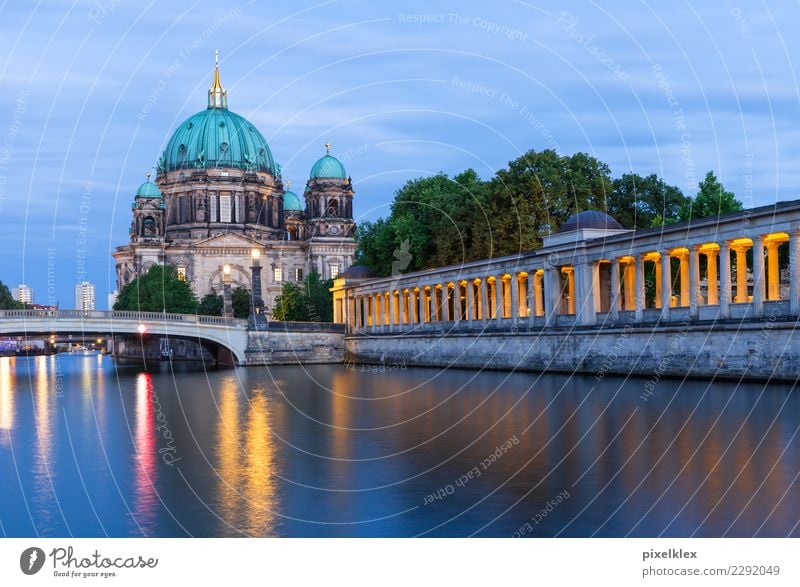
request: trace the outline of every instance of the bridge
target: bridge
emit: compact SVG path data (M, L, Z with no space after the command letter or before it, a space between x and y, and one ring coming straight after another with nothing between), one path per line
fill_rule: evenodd
M0 310L0 336L73 335L96 335L109 336L118 335L163 336L175 339L183 339L196 341L213 351L216 356L218 365L246 364L245 352L248 344L247 321L213 316L151 312L58 310Z

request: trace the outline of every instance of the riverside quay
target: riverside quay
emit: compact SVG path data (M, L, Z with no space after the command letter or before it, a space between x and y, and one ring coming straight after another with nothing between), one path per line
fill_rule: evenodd
M346 323L348 359L355 362L402 361L406 364L594 372L604 370L621 374L742 377L795 379L800 373L800 358L791 339L800 309L800 286L796 269L800 239L800 199L710 218L641 230L628 230L602 211L584 211L573 216L554 234L544 237L542 248L518 254L377 279L366 267L352 267L334 282L334 321ZM608 356L614 350L615 365L608 365Z

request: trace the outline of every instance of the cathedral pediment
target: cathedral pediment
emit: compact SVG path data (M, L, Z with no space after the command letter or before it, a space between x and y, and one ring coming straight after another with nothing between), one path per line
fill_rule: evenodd
M249 238L235 233L228 233L230 234L219 235L193 242L193 248L198 249L212 249L216 250L221 249L241 249L245 248L249 249L255 247L262 247L263 245L254 239Z

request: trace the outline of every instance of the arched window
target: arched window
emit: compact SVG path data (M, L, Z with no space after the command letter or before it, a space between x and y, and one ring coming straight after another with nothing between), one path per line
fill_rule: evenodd
M155 222L153 218L148 216L143 220L142 225L142 236L148 237L149 236L155 236L157 231Z
M339 217L339 209L338 200L334 199L328 200L326 215L330 217Z

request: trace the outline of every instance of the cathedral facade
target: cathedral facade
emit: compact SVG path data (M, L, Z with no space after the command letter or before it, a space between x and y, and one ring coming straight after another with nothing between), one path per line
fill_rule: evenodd
M331 155L326 143L326 153L312 167L302 198L285 186L280 170L263 135L249 121L228 109L226 92L222 87L217 63L212 85L208 92L208 107L190 117L180 125L169 140L159 161L154 182L150 177L138 188L133 202L129 244L117 247L113 254L119 290L155 264L169 264L177 267L178 277L190 283L198 299L209 293L221 293L226 267L229 272L231 287L241 286L251 290L253 258L261 265L262 297L269 312L285 281L302 282L309 273L316 272L324 279L335 278L352 264L355 250L352 183L340 161Z

